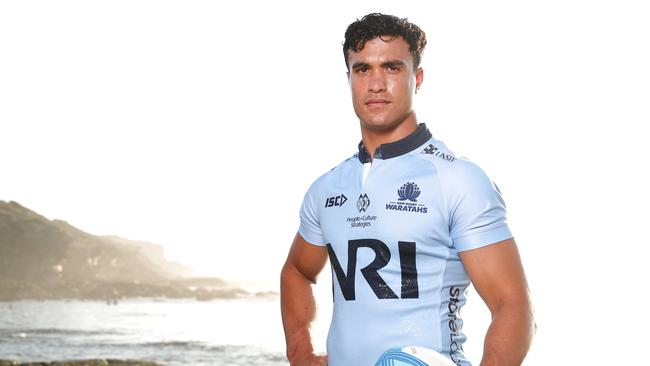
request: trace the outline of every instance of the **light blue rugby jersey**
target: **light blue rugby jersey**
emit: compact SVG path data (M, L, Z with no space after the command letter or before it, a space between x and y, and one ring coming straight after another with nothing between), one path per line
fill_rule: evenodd
M361 143L358 153L315 181L306 194L301 208L299 233L309 243L328 248L332 270L334 307L327 343L329 366L372 366L383 352L393 347L412 346L426 347L446 355L459 365L471 365L462 353L462 345L465 340L459 310L465 303L465 293L470 282L457 253L495 243L512 237L506 223L506 209L498 188L477 165L465 159L457 157L441 142L434 139L423 123L415 132L401 140L379 146L371 164L369 155Z

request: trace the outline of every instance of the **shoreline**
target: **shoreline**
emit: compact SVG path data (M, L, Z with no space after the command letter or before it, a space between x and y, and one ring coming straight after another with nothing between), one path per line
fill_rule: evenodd
M273 291L265 291L267 292L250 293L245 295L229 296L206 296L184 297L150 296L132 296L117 298L108 298L60 297L28 297L0 298L0 304L5 303L11 303L27 301L41 302L56 301L70 302L70 301L93 302L102 302L108 305L117 305L123 301L136 300L168 301L181 300L203 302L207 302L223 300L274 300L280 298L280 293Z
M0 360L0 366L163 366L161 365L150 361L134 360L106 359L88 359L84 360L77 360L55 361L48 361L40 362L36 361L32 362L22 362L10 360Z
M89 281L81 283L63 282L57 286L27 281L6 279L0 278L0 301L41 300L88 300L105 301L109 303L116 303L125 299L136 298L194 299L200 301L206 301L222 299L261 298L270 298L279 297L279 293L273 290L259 291L251 291L230 285L216 286L209 286L200 283L194 284L187 280L161 284L103 281Z

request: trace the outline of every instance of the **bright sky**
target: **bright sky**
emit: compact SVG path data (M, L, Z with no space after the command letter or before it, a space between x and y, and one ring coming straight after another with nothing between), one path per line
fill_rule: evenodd
M407 17L426 31L428 42L423 61L425 80L417 98L418 119L458 153L477 162L499 184L508 205L510 221L521 251L538 312L539 334L528 365L540 365L553 354L562 359L554 364L608 364L636 358L635 341L649 325L642 313L649 305L638 282L649 277L644 254L649 243L644 229L650 208L646 125L650 122L650 11L644 1L504 1L420 2L372 1L337 3L246 1L224 4L214 1L5 1L0 4L0 200L14 200L50 218L59 218L93 234L110 234L162 244L170 258L192 265L198 273L277 286L279 270L298 225L298 206L310 182L352 154L360 137L358 123L351 107L341 48L345 26L368 12L379 11ZM471 346L480 351L480 340ZM478 322L484 327L490 316Z

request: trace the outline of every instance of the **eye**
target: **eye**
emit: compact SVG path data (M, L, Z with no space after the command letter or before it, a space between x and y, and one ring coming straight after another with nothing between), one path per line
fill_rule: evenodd
M388 65L387 67L386 65L386 70L390 72L398 72L400 71L400 67L397 65Z
M367 73L368 69L368 67L366 66L360 66L362 67L358 67L355 71L357 73L363 74Z

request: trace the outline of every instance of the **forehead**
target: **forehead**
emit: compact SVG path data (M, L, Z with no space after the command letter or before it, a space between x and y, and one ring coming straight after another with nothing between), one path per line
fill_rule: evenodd
M371 64L376 63L380 63L391 60L398 60L402 61L406 64L411 64L413 61L413 57L409 50L409 45L402 37L398 36L393 37L387 36L381 36L365 42L364 48L356 52L348 49L348 64L353 65L356 63L366 63Z

